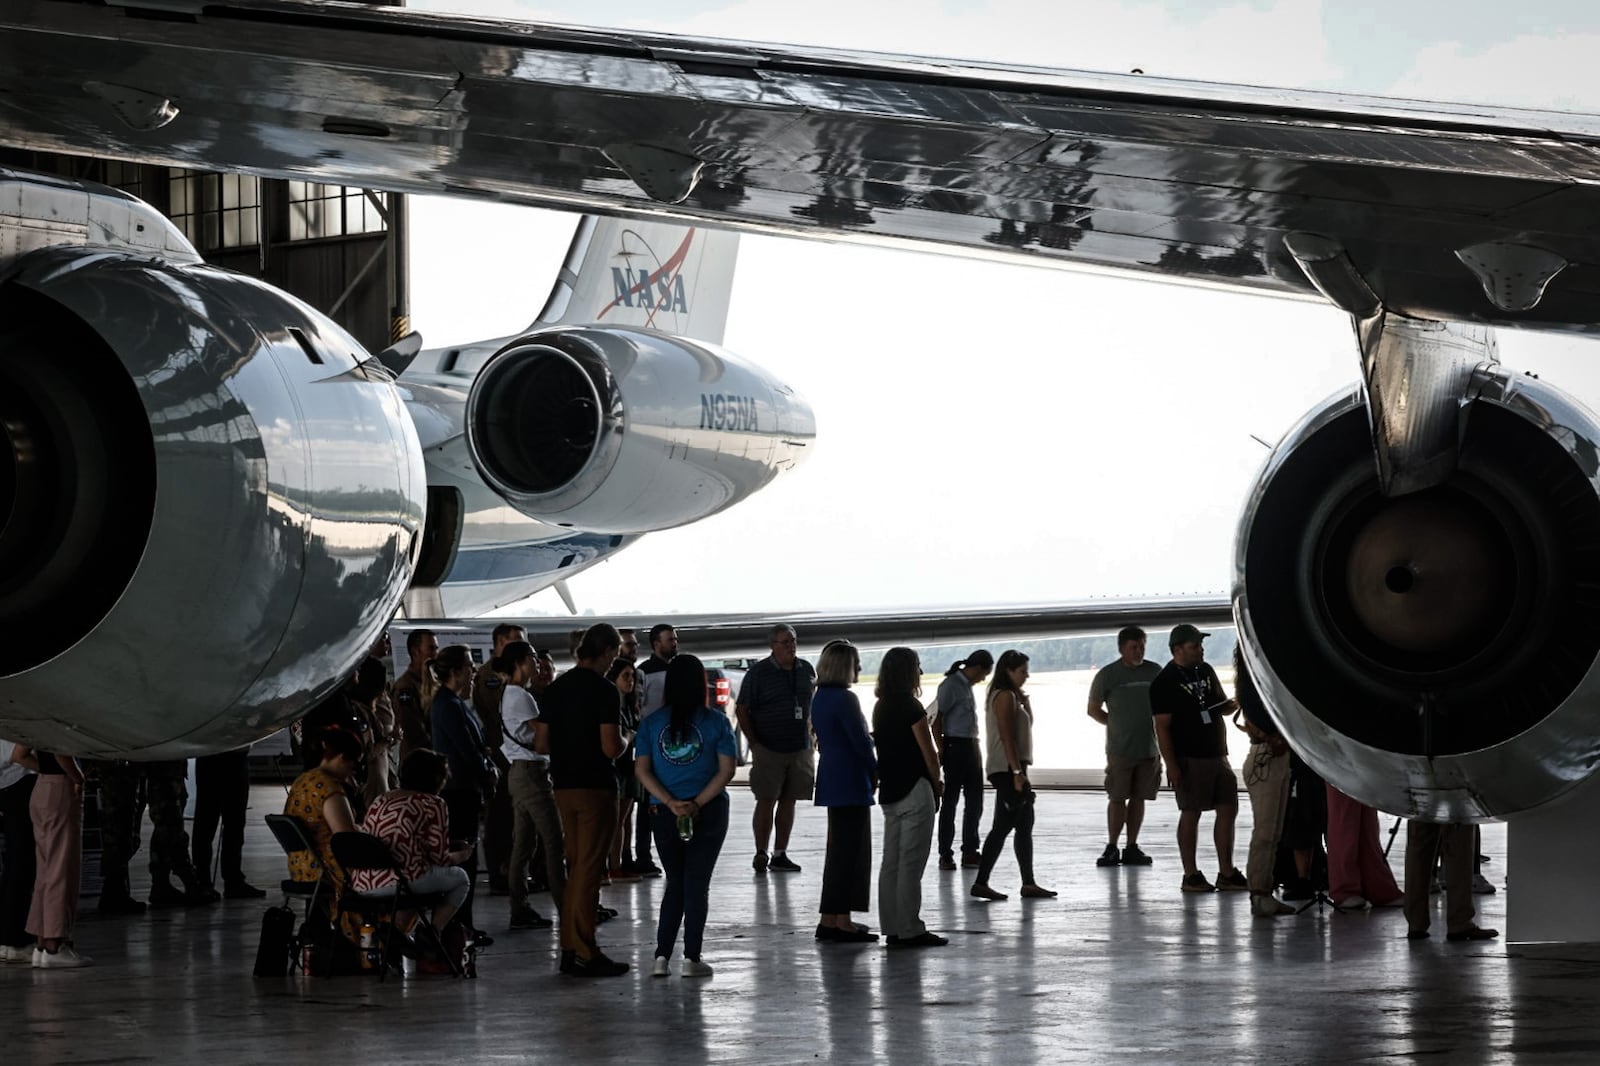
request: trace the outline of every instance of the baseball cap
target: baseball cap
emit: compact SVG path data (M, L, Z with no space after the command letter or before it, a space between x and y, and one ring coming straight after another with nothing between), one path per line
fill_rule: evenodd
M1169 641L1169 648L1191 642L1198 642L1211 635L1210 633L1201 631L1196 627L1190 624L1185 623L1177 626L1172 630Z

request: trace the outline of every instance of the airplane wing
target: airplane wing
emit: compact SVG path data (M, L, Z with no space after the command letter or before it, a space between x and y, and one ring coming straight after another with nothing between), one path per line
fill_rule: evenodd
M1343 249L1386 308L1409 316L1588 332L1600 321L1600 236L1588 223L1600 207L1600 117L1469 107L522 24L308 0L116 0L10 0L0 14L0 144L423 193L444 193L591 211L711 221L747 230L936 246L973 254L1131 271L1287 295L1314 294L1289 244Z
M855 613L810 611L790 614L758 614L605 616L604 621L639 632L641 643L651 626L664 622L676 628L682 650L706 659L766 653L772 625L782 622L795 627L803 648L814 649L835 638L848 639L862 647L913 646L1010 641L1115 632L1127 625L1139 625L1155 636L1154 645L1162 643L1162 631L1184 621L1204 628L1233 626L1230 599L1218 595L1147 598L1113 598L1065 603L981 608L887 610ZM579 617L535 617L478 619L409 619L394 626L397 631L430 628L442 643L488 644L492 627L509 621L525 627L530 643L550 650L559 659L566 657L569 633L603 619Z

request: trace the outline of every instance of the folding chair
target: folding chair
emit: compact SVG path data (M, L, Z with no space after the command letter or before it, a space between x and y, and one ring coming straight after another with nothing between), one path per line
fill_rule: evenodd
M265 818L266 823L287 856L304 851L316 854L315 846L305 825L296 817L280 814L267 814ZM288 907L292 898L303 902L303 919L307 919L314 911L325 887L331 894L333 886L326 871L314 883L285 878L279 883L284 896L284 906ZM293 948L293 965L298 969L303 969L298 937L290 941Z
M384 967L380 974L380 982L386 974L393 938L396 933L395 914L400 911L415 911L420 915L418 924L434 947L449 966L453 977L463 976L460 964L446 948L431 920L432 909L443 904L446 898L442 893L425 894L414 891L387 844L380 838L361 831L335 833L330 841L334 857L348 874L360 869L388 870L396 877L396 892L391 896L366 895L347 888L340 901L340 910L358 914L365 918L387 918L388 927L383 948Z

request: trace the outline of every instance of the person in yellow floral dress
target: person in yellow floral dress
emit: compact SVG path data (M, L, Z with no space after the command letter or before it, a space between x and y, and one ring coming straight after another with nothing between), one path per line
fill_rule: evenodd
M321 895L329 920L337 913L337 903L346 886L346 873L333 858L330 839L336 833L357 829L349 794L363 752L361 739L353 729L335 725L326 728L316 737L307 738L307 743L320 743L322 755L319 764L296 778L287 797L283 813L295 817L303 823L314 846L314 852L300 851L288 855L290 878L302 882L317 882L326 870L334 890ZM346 912L341 919L342 932L353 942L359 942L359 918Z

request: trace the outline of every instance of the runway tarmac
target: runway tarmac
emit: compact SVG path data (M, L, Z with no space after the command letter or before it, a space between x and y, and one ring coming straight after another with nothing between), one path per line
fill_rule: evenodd
M1593 1063L1600 1054L1600 949L1445 943L1440 900L1435 903L1434 939L1410 943L1398 909L1355 915L1316 911L1276 921L1251 919L1246 894L1182 895L1170 793L1154 803L1140 842L1156 859L1152 867L1099 869L1093 863L1104 842L1104 797L1092 792L1041 793L1036 843L1039 880L1061 891L1059 900L1021 902L1009 850L991 882L1013 899L985 905L966 895L972 871L926 872L924 918L952 941L946 948L894 952L879 945L820 945L813 940L825 825L822 811L802 807L792 854L804 871L756 878L750 869L749 793L734 789L734 825L715 880L705 956L717 972L704 981L649 977L659 880L606 888L602 899L622 914L599 929L603 948L635 969L621 979L585 982L556 975L553 931L506 931L506 897L479 896L479 920L499 941L479 958L479 980L250 977L263 906L249 901L100 921L89 904L77 940L97 965L77 972L0 967L1 1046L6 1064L212 1063L695 1063L1261 1063L1408 1061ZM245 871L261 886L277 885L284 864L260 817L280 809L282 789L253 788ZM1504 828L1485 831L1491 879L1502 882ZM1503 928L1505 885L1498 896L1479 897L1480 923ZM1210 872L1209 821L1203 823L1202 867ZM1248 803L1242 804L1238 858L1248 837Z

